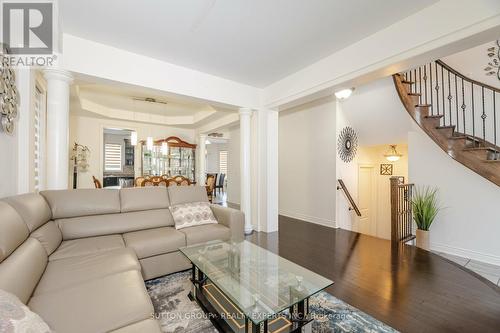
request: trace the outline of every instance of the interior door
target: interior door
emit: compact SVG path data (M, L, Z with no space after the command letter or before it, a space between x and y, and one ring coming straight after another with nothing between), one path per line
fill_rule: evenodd
M374 166L368 165L367 166L361 165L358 172L358 203L361 214L358 224L358 232L371 235L376 236L376 219L375 215L376 205L376 187L374 173Z

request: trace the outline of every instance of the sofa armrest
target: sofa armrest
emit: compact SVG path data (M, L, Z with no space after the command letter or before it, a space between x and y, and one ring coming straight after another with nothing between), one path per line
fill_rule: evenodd
M245 218L244 213L239 210L234 209L212 204L211 207L213 214L214 212L215 217L219 223L229 228L231 232L231 239L236 241L240 241L244 239L244 224Z

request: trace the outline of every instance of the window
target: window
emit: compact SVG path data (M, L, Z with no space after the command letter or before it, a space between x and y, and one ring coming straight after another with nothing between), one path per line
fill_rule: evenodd
M105 143L104 162L104 167L105 171L122 171L122 145L117 144Z
M34 166L33 183L34 191L37 192L44 189L45 185L44 168L44 163L43 158L45 154L45 131L46 117L45 92L37 84L35 87L34 110L34 133L33 131L34 139L34 153L33 158Z
M219 173L223 174L227 174L228 153L228 151L219 151Z

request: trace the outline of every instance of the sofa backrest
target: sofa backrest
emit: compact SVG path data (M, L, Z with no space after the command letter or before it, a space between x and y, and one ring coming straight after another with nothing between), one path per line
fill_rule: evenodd
M4 200L0 202L0 288L9 292L17 296L22 302L26 303L33 292L45 269L48 259L48 255L45 249L37 239L30 237L30 229L16 209L5 201L8 200ZM35 212L23 212L23 215L27 216L31 227L37 224L38 219L29 219L36 215Z
M192 202L209 202L206 189L204 186L169 186L168 191L170 199L170 204L173 205L182 204Z
M140 230L174 225L173 219L168 208L170 204L167 189L163 187L149 187L147 188L135 188L116 190L97 189L73 190L53 190L41 192L51 207L53 219L61 231L63 240L123 233Z

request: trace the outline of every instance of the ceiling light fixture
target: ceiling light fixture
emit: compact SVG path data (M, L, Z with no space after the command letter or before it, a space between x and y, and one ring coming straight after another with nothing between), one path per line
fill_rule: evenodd
M384 154L384 157L389 161L394 162L399 160L403 155L397 152L396 147L396 145L392 145L388 146L390 147L386 154Z
M355 88L351 88L349 89L345 89L335 92L335 94L336 98L340 100L344 100L350 97L354 89Z
M211 144L211 141L207 139L205 141L206 146L207 145Z

